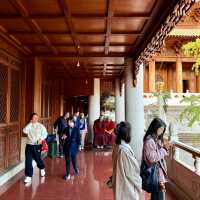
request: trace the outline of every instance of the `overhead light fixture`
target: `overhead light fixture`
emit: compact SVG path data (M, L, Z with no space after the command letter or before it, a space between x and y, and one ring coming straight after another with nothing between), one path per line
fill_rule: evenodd
M86 78L85 84L86 82L86 86L88 84L88 80Z
M78 60L77 65L77 67L80 67L80 62Z

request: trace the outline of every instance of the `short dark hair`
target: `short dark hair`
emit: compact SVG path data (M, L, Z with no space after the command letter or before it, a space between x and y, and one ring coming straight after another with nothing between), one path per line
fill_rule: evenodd
M30 118L30 122L35 114L36 115L38 116L38 114L34 112L35 113L31 113L30 116L29 120Z
M74 120L72 116L71 115L68 119L68 123L69 121L73 121L74 123Z
M117 145L121 144L121 140L123 140L127 143L130 143L131 139L131 126L129 122L121 121L123 122L121 122L117 125L116 138L116 144L119 144Z

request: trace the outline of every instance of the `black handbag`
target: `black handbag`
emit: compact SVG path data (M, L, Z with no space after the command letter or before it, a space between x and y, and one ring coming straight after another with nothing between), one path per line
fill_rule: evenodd
M140 175L142 179L142 189L150 193L155 192L159 192L159 168L158 163L154 163L150 166L149 167L143 159L141 166L141 168Z

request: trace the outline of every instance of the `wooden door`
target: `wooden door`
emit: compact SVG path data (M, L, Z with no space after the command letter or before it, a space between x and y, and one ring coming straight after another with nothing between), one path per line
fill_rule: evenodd
M20 160L20 118L19 120L20 112L20 71L16 68L8 66L2 65L0 63L0 120L0 173L13 166L17 164Z

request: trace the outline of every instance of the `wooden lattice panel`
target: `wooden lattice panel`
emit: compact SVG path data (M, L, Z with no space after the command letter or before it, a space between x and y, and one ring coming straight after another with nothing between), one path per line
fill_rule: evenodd
M8 167L10 167L18 163L19 161L19 155L20 149L19 151L20 143L19 145L20 140L19 133L19 126L17 125L13 125L8 127L8 139L9 143L8 148Z
M11 88L10 105L10 121L13 122L18 121L19 115L19 99L20 95L19 84L19 72L15 70L12 70L11 73Z
M101 94L104 95L114 95L115 87L114 81L112 80L101 80Z
M7 104L7 92L8 84L7 86L8 80L8 71L7 67L0 65L0 123L4 123L6 120Z
M5 168L5 164L6 164L5 160L6 152L6 138L5 129L3 128L1 129L0 130L0 174Z

